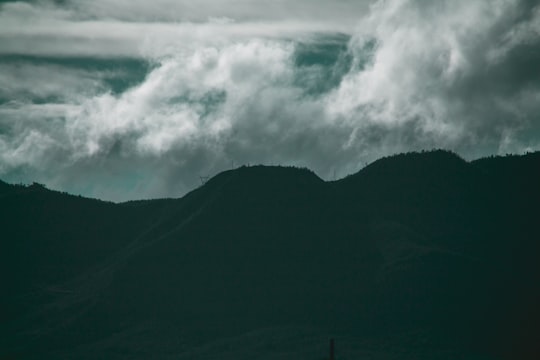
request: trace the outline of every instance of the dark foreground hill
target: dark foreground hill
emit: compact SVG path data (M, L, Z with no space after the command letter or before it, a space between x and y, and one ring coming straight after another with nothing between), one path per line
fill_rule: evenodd
M336 338L336 359L539 359L540 336L540 153L483 159L468 163L448 151L398 155L376 161L359 172L339 181L325 182L306 169L254 166L223 172L181 199L146 201L115 204L53 192L39 185L17 186L0 182L0 253L2 292L0 303L0 359L302 359L325 360L329 337Z

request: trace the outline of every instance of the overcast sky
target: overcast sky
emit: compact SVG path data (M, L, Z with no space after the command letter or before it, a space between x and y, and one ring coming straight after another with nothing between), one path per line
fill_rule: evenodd
M197 186L200 175L212 175L235 166L250 163L308 166L325 180L358 171L367 162L398 152L437 148L451 149L467 159L488 155L539 150L540 144L540 8L538 1L520 0L200 0L196 1L85 0L45 1L0 1L0 179L11 182L42 182L51 188L115 201L161 197L178 197Z

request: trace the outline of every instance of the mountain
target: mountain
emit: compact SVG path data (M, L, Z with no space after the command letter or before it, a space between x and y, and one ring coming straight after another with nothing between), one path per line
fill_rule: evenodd
M209 359L326 359L329 337L336 338L336 359L539 359L540 239L538 228L540 192L540 152L519 156L493 157L467 162L451 152L439 151L402 154L377 160L357 173L337 181L325 182L309 170L290 167L245 166L219 174L182 198L131 202L116 204L52 191L37 183L29 186L0 183L0 256L3 291L0 306L0 359L117 359L134 358Z

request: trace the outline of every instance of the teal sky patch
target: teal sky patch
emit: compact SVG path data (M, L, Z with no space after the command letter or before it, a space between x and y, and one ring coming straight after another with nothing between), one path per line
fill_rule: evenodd
M352 57L348 49L348 43L351 36L344 34L333 34L331 35L321 35L316 37L313 41L305 42L300 42L296 44L294 57L295 67L295 84L304 90L306 94L314 96L325 93L339 85L342 78L350 69L352 62Z
M101 91L109 91L113 94L120 94L132 87L142 82L152 68L152 64L144 59L138 58L104 58L82 57L51 57L23 55L0 55L0 66L9 66L22 68L26 66L43 67L50 66L68 71L80 71L84 72L86 76L92 78L101 83ZM34 97L30 99L23 99L37 104L50 103L58 102L59 99L54 96L46 96L44 97ZM0 104L19 99L0 98ZM31 77L32 73L26 74L21 75Z

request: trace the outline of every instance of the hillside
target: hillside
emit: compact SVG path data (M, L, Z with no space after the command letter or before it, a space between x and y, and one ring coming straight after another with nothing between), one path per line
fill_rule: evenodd
M540 248L538 224L540 195L540 153L466 161L447 151L401 154L376 161L360 171L339 181L325 182L309 170L283 167L251 166L223 172L180 199L141 201L115 204L52 191L40 185L23 186L0 183L0 258L4 291L0 301L0 359L92 359L96 358L247 359L325 359L328 337L336 338L338 359L535 359L539 358Z

